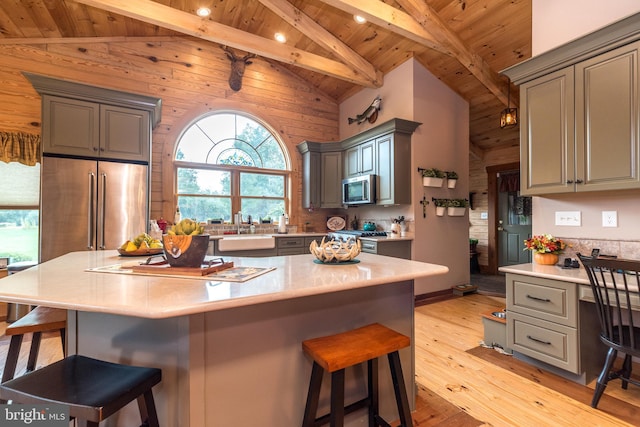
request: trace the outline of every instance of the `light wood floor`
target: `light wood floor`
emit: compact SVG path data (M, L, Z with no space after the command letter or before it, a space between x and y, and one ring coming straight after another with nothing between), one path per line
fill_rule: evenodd
M606 412L606 408L594 409L590 407L590 401L580 402L552 390L539 383L524 378L514 373L466 353L466 351L477 346L484 334L481 318L482 313L505 305L504 298L473 294L460 298L452 299L416 308L416 374L418 383L462 409L471 416L492 426L580 426L624 426L631 425L616 418ZM631 411L637 411L639 421L634 425L640 425L640 388L629 385L628 391L622 390L618 381L608 386L605 392L631 405ZM593 390L594 382L588 385Z
M544 386L544 382L535 382L470 354L465 351L478 346L484 335L480 313L504 307L504 298L474 294L421 306L416 308L416 378L419 388L417 411L414 415L415 427L436 426L533 426L537 427L556 426L631 426L603 410L591 409L588 402L577 401ZM638 422L634 425L640 425L640 388L630 385L628 391L621 390L618 381L606 388L606 393L628 403L632 411L638 411ZM45 364L62 357L58 335L51 334L44 337L38 364ZM434 402L429 398L434 394L455 405L454 410L438 408L438 413L434 415ZM0 371L3 367L8 347L7 338L0 339ZM24 343L17 372L23 371L29 346ZM0 321L0 334L4 332L5 323ZM469 415L480 422L469 422Z

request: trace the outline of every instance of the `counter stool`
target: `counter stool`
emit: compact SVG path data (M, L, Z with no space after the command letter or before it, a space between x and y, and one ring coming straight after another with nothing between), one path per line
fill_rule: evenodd
M11 336L10 344L2 376L1 383L11 379L14 377L22 343L25 334L32 333L32 339L26 369L27 373L35 369L41 341L42 332L59 332L62 342L63 354L65 354L65 338L67 315L67 310L46 307L40 305L13 323L8 325L5 332L5 336Z
M70 417L78 419L79 425L90 427L98 427L99 423L118 411L132 401L137 399L143 426L159 427L159 423L152 392L152 387L161 381L161 369L130 366L103 361L79 355L73 355L19 377L0 384L0 399L10 400L14 403L31 404L59 404L68 408Z
M379 415L378 400L378 358L387 354L391 373L400 421L400 427L413 426L398 350L410 346L410 338L379 324L375 323L357 329L334 335L305 340L302 344L303 351L313 359L313 365L302 427L310 427L330 423L331 427L343 427L345 414L367 407L369 415L369 427L390 425ZM345 407L344 399L345 369L367 361L368 396ZM331 394L329 414L316 418L323 375L325 370L331 374Z

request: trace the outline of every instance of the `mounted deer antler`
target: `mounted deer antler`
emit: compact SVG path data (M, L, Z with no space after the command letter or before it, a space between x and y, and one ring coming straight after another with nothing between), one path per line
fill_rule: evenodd
M242 88L242 77L243 77L246 65L253 63L249 60L258 56L255 54L247 54L241 58L237 57L233 51L226 46L222 47L231 62L231 70L229 80L228 79L231 90L238 91Z

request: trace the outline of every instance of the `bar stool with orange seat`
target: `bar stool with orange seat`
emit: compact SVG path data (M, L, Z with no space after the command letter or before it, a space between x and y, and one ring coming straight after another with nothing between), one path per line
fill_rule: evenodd
M369 415L369 426L386 426L390 425L378 414L378 358L387 354L392 378L401 427L413 426L407 395L400 362L399 350L410 345L410 338L380 324L376 323L338 334L306 340L302 343L303 351L314 360L302 427L312 427L330 422L330 427L342 427L344 423L344 416L367 406ZM344 397L345 369L359 364L367 361L368 393L366 397L345 407ZM331 390L330 413L316 419L323 374L325 370L331 373Z

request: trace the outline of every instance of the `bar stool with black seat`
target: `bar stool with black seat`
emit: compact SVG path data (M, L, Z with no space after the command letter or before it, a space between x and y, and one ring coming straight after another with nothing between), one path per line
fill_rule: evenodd
M19 377L0 384L0 399L7 400L21 404L59 404L68 408L70 417L75 418L79 426L98 427L99 423L118 411L132 401L137 400L143 427L160 427L151 388L161 381L161 370L156 368L131 366L103 361L80 355L73 355Z
M629 310L640 289L640 261L619 259L587 257L577 254L585 268L589 279L601 327L599 338L609 349L602 369L598 377L591 405L595 409L609 381L613 379L621 379L623 389L628 389L628 382L640 387L640 382L631 379L632 363L632 357L640 357L640 326L635 325L637 321ZM613 367L619 351L625 355L621 368L616 371Z
M330 427L341 427L344 423L344 416L362 408L368 408L369 427L390 425L379 415L378 378L378 358L387 354L389 363L400 421L400 427L413 426L398 350L410 346L410 338L380 324L375 323L363 327L338 334L305 340L302 344L303 351L314 359L302 427L310 427L330 423ZM344 400L345 369L367 361L367 397L346 406ZM324 370L331 373L331 386L330 413L317 418L317 412Z
M16 321L8 325L5 331L5 336L11 336L11 338L1 382L8 381L14 377L21 347L25 334L31 333L32 337L29 354L26 367L26 373L35 370L43 332L59 332L62 344L63 354L66 355L65 344L65 339L67 315L67 310L46 307L42 306L38 306Z

